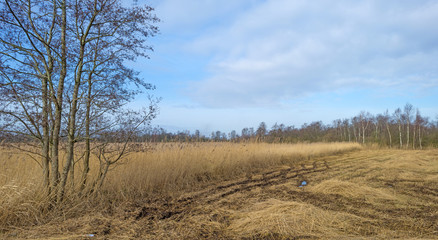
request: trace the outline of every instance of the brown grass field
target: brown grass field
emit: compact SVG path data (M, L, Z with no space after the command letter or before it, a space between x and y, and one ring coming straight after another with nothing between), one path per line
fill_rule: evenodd
M291 144L270 144L197 143L193 144L159 144L151 146L151 151L133 153L119 166L111 172L102 192L97 196L82 198L71 196L63 205L49 211L43 210L44 200L39 193L40 168L26 157L8 149L2 149L0 155L0 239L396 239L438 239L438 150L395 150L374 148L345 143ZM307 181L307 186L299 187L302 181Z

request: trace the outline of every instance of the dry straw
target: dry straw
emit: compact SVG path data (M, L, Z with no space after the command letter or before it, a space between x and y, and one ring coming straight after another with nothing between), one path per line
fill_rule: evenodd
M126 201L134 201L148 195L159 194L173 195L213 181L231 179L244 174L254 174L270 166L282 165L318 156L338 153L360 148L359 144L339 143L290 144L280 144L252 143L246 144L224 143L164 143L152 145L143 145L143 150L130 154L110 172L101 194L94 198L80 197L69 191L66 203L68 207L60 208L61 214L64 218L78 216L85 212L87 207L98 209L105 208L105 204ZM12 149L1 149L0 160L0 221L0 230L12 226L41 224L53 220L59 215L47 201L40 186L42 169L34 160ZM92 180L96 176L99 165L96 159L92 159L90 176ZM74 167L78 169L82 168L79 160ZM79 180L81 176L75 176L75 181Z
M290 236L301 236L309 238L316 238L321 236L330 237L339 236L340 232L336 230L351 228L353 224L361 220L356 216L345 213L341 213L323 210L310 204L291 201L282 201L274 199L270 199L266 201L258 203L248 208L247 210L237 214L237 218L230 227L230 230L234 232L236 236L252 236L254 239L275 237L281 239ZM271 236L275 233L278 236Z
M360 148L359 144L339 143L291 144L269 144L263 143L251 144L215 143L171 144L160 144L153 146L152 152L140 152L131 155L128 162L120 167L110 175L106 185L111 191L122 192L126 194L134 194L156 192L163 192L167 193L190 188L214 180L227 180L245 174L252 174L271 166L282 165L323 155L334 154L341 152Z

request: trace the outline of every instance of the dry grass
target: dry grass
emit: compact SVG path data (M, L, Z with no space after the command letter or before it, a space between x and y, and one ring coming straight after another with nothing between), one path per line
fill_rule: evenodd
M343 181L332 179L330 179L317 184L316 186L310 186L309 190L316 193L327 194L336 194L352 199L362 199L368 202L381 201L394 201L398 199L392 194L390 190L384 190L377 188L373 188L363 184L358 184L353 182L347 181Z
M37 163L31 160L26 156L18 153L16 150L6 149L0 149L0 222L0 231L9 225L20 224L26 225L38 220L41 217L39 208L44 201L38 192L41 172Z
M309 204L292 201L283 201L275 199L268 200L255 204L235 215L237 219L230 225L230 230L234 232L234 235L242 237L250 237L255 239L260 238L270 238L291 236L314 237L322 236L331 237L339 236L341 233L340 229L351 228L353 224L359 221L359 218L351 214L343 213L332 211L326 211Z
M269 167L287 164L293 164L303 160L325 155L329 155L361 148L359 144L351 143L325 143L303 144L268 144L264 143L254 144L212 143L196 143L190 144L182 143L176 144L171 143L154 145L151 152L138 152L129 156L129 162L119 167L110 175L106 185L107 190L129 196L154 192L174 194L180 190L186 190L203 183L208 183L212 181L227 180L242 175L251 175Z
M0 207L0 223L6 215L17 215L15 219L28 219L22 228L13 229L10 225L0 238L63 239L86 239L86 234L94 234L96 239L395 239L437 239L438 232L438 150L413 151L381 149L362 149L357 145L339 144L300 144L294 145L210 143L199 144L159 144L152 146L152 151L132 153L127 161L111 172L102 194L94 199L72 199L63 210L54 212L65 214L61 217L53 213L38 213L38 199L32 201L31 186L25 181L29 176L22 174L23 181L14 181L15 187L6 187L15 177L6 174L0 180L5 194L8 190L9 202L2 199L3 203L18 207ZM8 164L8 174L21 171L13 165ZM16 167L27 167L32 174L39 175L38 171L18 163ZM296 185L303 179L309 184L303 188ZM4 163L19 155L15 155L7 159L0 158ZM20 190L22 186L29 186L28 192Z
M1 149L0 162L0 220L0 229L6 229L10 226L22 226L37 225L58 220L60 214L64 218L78 217L90 206L97 209L107 207L104 203L109 202L134 201L140 198L158 193L168 195L176 195L183 190L191 189L204 183L232 178L242 174L252 174L268 167L326 154L331 154L359 148L357 144L334 143L328 144L297 144L293 145L255 144L210 143L200 143L188 144L182 143L174 144L170 143L143 146L148 151L141 151L130 154L121 164L111 171L104 187L104 194L92 199L77 198L74 194L69 193L67 202L68 210L64 208L48 210L47 199L41 194L42 190L40 184L42 170L36 162L27 156L13 149ZM98 164L95 158L91 164L91 180L95 176ZM75 168L78 175L82 167L79 161ZM74 176L77 181L79 176Z

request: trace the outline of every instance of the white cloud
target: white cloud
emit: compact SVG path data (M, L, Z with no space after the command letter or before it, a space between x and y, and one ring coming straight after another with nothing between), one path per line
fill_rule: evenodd
M280 104L284 100L291 99L315 92L344 88L374 88L387 89L419 88L429 86L435 86L438 78L438 31L435 31L434 23L438 22L438 1L336 1L309 1L267 0L255 5L231 19L224 21L220 20L232 7L243 6L238 4L225 7L215 1L204 1L200 4L194 4L189 1L183 1L194 9L180 18L192 23L214 19L214 26L207 31L201 33L193 42L187 43L184 47L186 51L196 54L204 54L211 57L208 67L210 74L208 78L190 83L187 94L193 99L207 106L225 107L240 106L268 106ZM181 5L175 4L176 0L167 1L170 8L178 14L178 9L188 9ZM204 9L198 17L189 15ZM216 13L210 18L210 13Z

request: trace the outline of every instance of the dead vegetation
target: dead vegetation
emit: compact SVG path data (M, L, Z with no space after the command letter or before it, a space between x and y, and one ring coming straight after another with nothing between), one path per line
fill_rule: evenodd
M88 239L92 233L94 239L312 239L437 239L438 232L438 151L433 149L420 151L364 149L357 151L345 151L351 147L329 151L310 150L324 145L285 145L253 144L246 145L220 144L196 145L155 145L156 151L148 154L139 153L132 155L131 161L110 174L104 193L92 199L86 199L81 203L71 200L69 208L57 211L65 217L52 217L37 224L29 222L18 227L3 225L2 238L61 239ZM0 212L4 218L6 210L3 199ZM299 183L305 179L307 186L299 187Z

